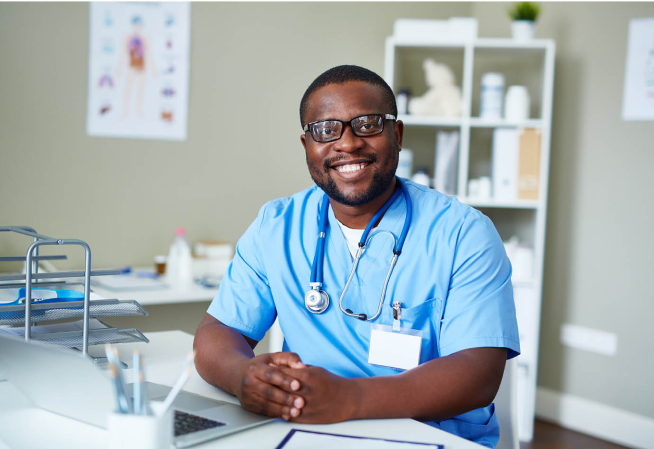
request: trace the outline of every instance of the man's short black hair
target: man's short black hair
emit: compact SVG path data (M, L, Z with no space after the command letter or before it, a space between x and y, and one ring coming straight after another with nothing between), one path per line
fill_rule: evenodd
M351 81L362 81L378 87L382 94L384 100L389 107L389 111L378 111L392 114L397 117L397 111L396 100L392 90L388 84L377 74L363 67L352 65L342 65L329 69L316 78L306 90L301 100L300 107L300 114L301 126L304 127L305 123L305 118L308 99L312 93L320 88L330 84L342 84Z

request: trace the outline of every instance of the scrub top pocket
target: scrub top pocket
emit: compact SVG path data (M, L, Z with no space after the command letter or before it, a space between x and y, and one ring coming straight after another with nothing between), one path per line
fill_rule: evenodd
M401 328L420 330L423 332L420 362L422 364L439 356L439 340L442 305L442 300L439 298L430 298L420 304L410 307L405 307L406 303L402 302ZM393 322L393 315L392 304L388 304L382 314L382 320L381 324L392 326Z

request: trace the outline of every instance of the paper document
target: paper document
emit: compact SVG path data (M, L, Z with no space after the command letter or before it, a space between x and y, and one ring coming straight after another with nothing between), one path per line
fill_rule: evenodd
M287 435L282 442L278 445L276 449L303 449L307 448L318 449L330 449L334 448L345 449L353 448L360 449L402 449L433 448L444 449L443 445L432 443L422 443L394 440L343 435L334 434L293 429Z
M74 331L83 331L83 319L75 322L57 324L32 326L31 334L35 335L53 333L69 332ZM23 325L18 327L4 328L0 328L0 333L20 337L24 337L25 328ZM89 330L109 328L109 327L97 319L89 319Z

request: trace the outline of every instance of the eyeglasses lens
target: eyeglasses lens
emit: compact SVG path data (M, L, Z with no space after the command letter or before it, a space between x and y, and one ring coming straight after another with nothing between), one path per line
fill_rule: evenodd
M328 142L337 140L342 136L343 126L343 122L332 120L327 120L314 123L310 126L311 134L315 141L320 142ZM350 123L355 134L361 137L372 136L383 132L384 117L380 115L367 115L354 118Z
M354 131L356 135L361 136L369 136L377 134L382 132L383 128L383 118L378 115L370 115L357 118L352 121L352 126Z
M340 138L343 125L341 122L328 120L315 123L311 126L311 133L314 139L319 142L328 142Z

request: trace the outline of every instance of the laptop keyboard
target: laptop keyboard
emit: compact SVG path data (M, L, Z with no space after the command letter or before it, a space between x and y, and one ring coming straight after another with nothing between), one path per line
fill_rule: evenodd
M175 410L175 417L174 424L175 426L174 435L179 436L216 427L224 426L226 424L194 415Z

